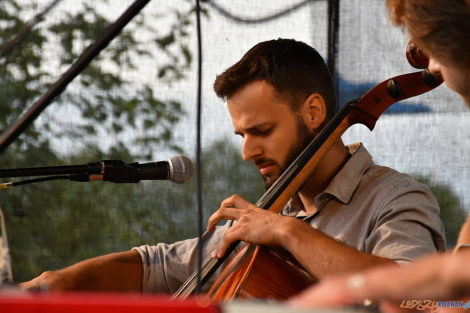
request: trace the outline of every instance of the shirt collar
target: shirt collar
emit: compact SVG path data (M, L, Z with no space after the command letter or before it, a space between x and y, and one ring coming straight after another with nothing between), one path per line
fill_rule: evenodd
M372 158L364 146L360 142L347 146L351 155L350 159L346 163L343 167L333 179L324 191L317 196L316 200L319 199L325 198L325 195L330 195L334 197L344 204L349 203L366 170L373 165Z
M315 199L315 203L318 210L321 210L332 197L344 204L349 203L364 174L369 167L373 165L372 158L365 147L360 143L356 143L347 146L348 149L351 156L344 166L337 174L323 192L317 195ZM296 194L289 202L282 212L283 215L296 216L305 215L301 208L300 198Z

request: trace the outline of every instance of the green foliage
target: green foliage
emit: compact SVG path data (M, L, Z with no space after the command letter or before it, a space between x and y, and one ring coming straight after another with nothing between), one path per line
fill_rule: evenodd
M465 210L461 204L458 195L455 194L449 186L433 181L429 177L416 176L416 180L429 186L429 187L436 197L440 207L440 217L444 226L446 238L447 249L452 249L455 245L461 227L465 221L467 215Z

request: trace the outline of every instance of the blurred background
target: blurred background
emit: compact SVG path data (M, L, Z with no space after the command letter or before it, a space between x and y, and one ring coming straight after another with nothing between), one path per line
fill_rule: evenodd
M16 141L0 154L0 169L81 164L108 159L144 162L164 160L180 152L195 160L197 69L195 1L151 1L110 44L66 89ZM317 49L334 72L340 104L359 97L376 84L394 76L415 71L405 59L407 35L389 23L384 0L319 0L295 1L267 0L250 1L202 0L203 95L202 100L202 165L204 222L225 197L237 192L254 202L262 195L264 186L257 171L240 159L240 140L235 136L224 102L216 97L211 89L215 76L240 59L247 50L260 41L281 38L291 38L306 42ZM172 242L197 235L196 181L194 177L190 182L180 185L167 181L150 181L133 184L58 182L47 182L0 190L0 206L3 211L10 249L14 280L18 282L30 279L45 270L57 269L89 257L158 242ZM373 133L363 126L354 126L342 136L346 143L363 142L377 163L408 173L431 187L439 200L449 248L453 246L460 226L470 211L470 176L468 162L470 153L468 124L470 116L462 100L443 85L427 94L393 105L379 120ZM126 0L59 0L43 17L26 39L0 60L0 131L5 130L46 91L91 43L134 2ZM0 45L15 36L33 17L51 4L52 0L0 0Z

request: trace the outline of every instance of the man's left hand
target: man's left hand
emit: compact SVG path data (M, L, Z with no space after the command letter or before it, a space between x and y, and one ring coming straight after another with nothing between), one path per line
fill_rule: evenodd
M251 243L269 246L282 246L282 240L290 224L298 221L294 218L288 217L259 208L240 196L236 194L222 201L220 208L209 218L207 230L212 231L217 223L223 219L234 220L238 221L234 225L225 232L220 244L211 255L218 258L223 256L231 243L240 240Z

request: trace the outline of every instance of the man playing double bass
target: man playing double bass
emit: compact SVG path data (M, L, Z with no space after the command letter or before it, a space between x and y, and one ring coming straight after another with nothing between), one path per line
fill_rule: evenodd
M222 201L220 208L210 217L208 224L211 235L205 244L204 253L215 258L224 255L228 246L236 240L286 249L313 276L319 279L335 274L352 272L382 264L406 263L420 256L444 249L443 228L438 216L439 208L435 198L427 187L392 169L374 164L370 155L361 144L345 146L339 138L329 150L313 172L280 214L262 210L238 195L234 195ZM265 180L267 186L271 185L336 112L337 106L332 78L320 55L310 46L294 40L279 39L258 43L244 55L242 59L216 78L214 88L218 96L226 100L235 133L243 138L242 156L245 161L253 162ZM197 255L196 238L170 244L144 245L129 251L116 253L86 260L61 270L46 272L31 281L21 284L25 290L45 286L51 290L135 290L174 293L195 269ZM237 220L233 227L215 225L223 219Z

